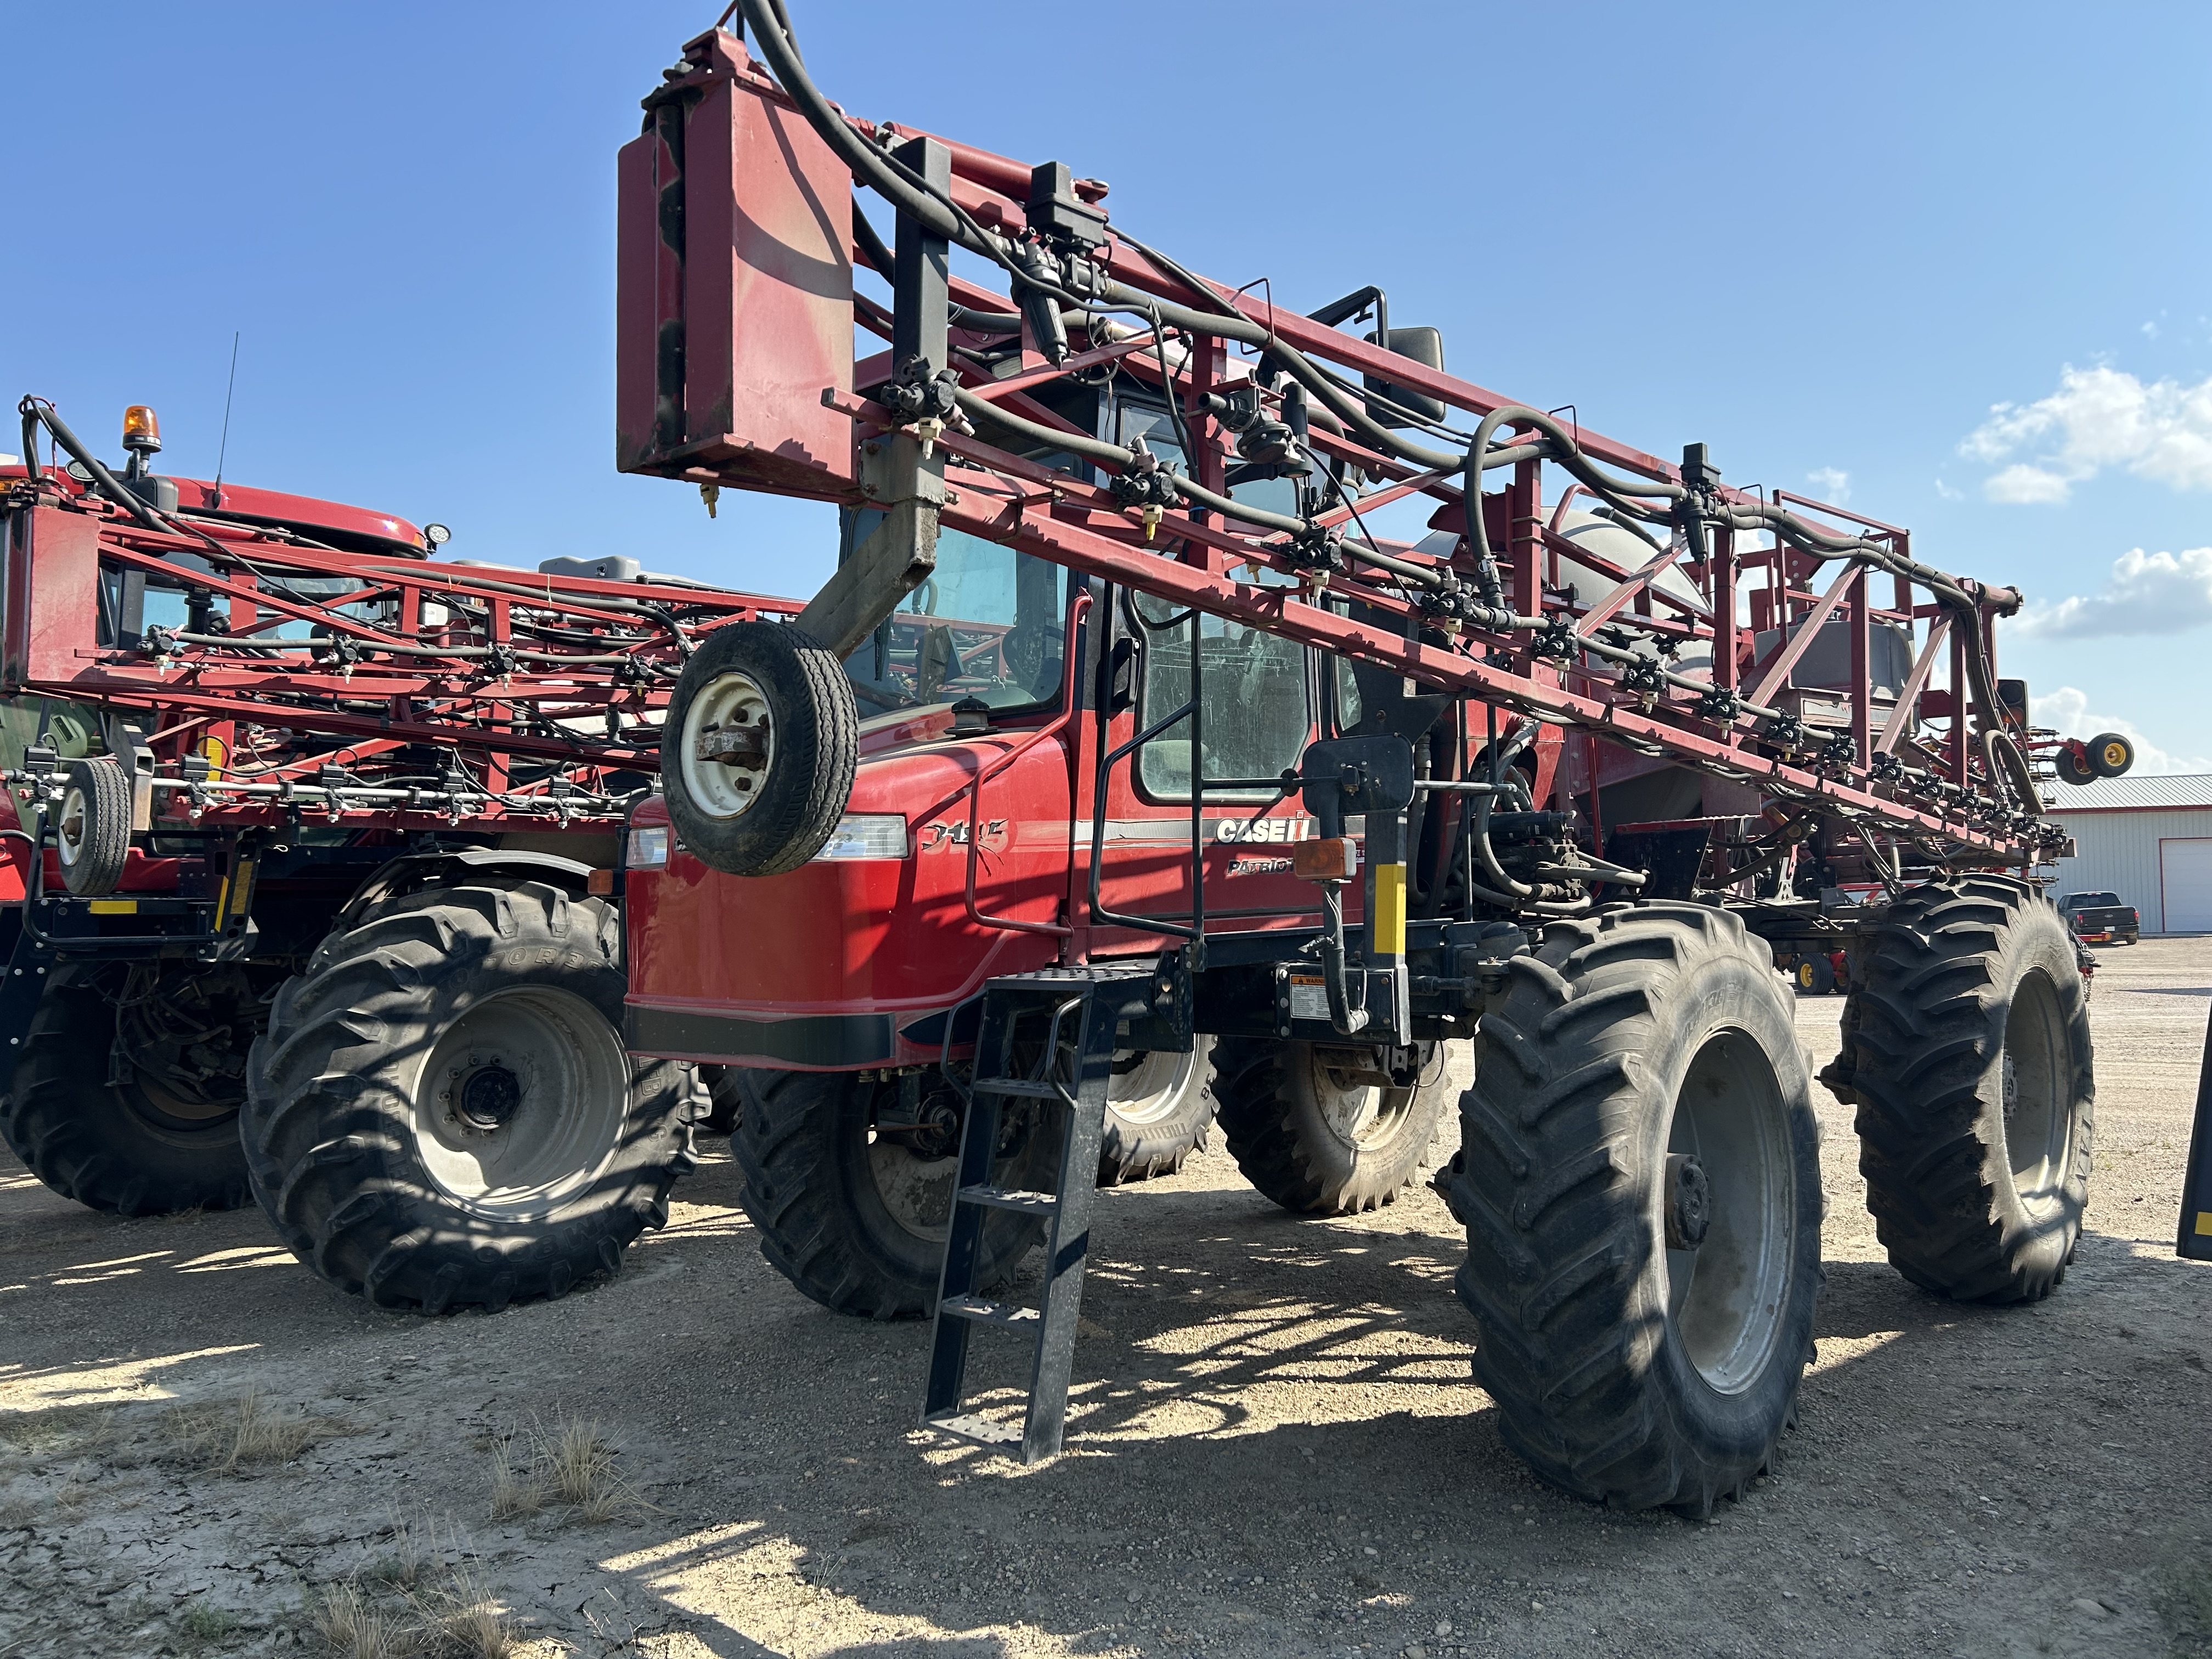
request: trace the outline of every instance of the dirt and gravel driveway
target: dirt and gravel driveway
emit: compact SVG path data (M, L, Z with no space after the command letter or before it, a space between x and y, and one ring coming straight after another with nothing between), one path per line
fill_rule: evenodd
M620 1280L552 1304L437 1322L382 1316L331 1292L276 1247L257 1211L125 1223L76 1209L7 1164L0 1192L0 1656L327 1651L333 1629L356 1651L495 1650L499 1637L467 1607L495 1604L527 1652L679 1656L1109 1655L2145 1655L2212 1650L2212 1271L2173 1261L2170 1241L2212 975L2212 941L2174 939L2106 953L2093 1001L2101 1094L2089 1230L2069 1281L2050 1303L2008 1311L1947 1305L1911 1289L1884 1263L1862 1206L1848 1113L1826 1097L1829 1268L1818 1352L1784 1468L1709 1523L1608 1513L1553 1496L1506 1454L1468 1364L1472 1330L1449 1291L1462 1242L1429 1192L1356 1222L1304 1223L1273 1211L1216 1152L1172 1179L1102 1194L1068 1456L1033 1471L913 1432L927 1328L855 1324L803 1302L759 1258L718 1144ZM1801 1003L1799 1024L1817 1065L1833 1054L1839 999Z

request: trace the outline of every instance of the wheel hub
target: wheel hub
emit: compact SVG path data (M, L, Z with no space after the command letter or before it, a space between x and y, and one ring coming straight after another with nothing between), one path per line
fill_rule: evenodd
M465 1073L452 1093L457 1118L466 1129L490 1134L506 1127L521 1105L523 1096L522 1079L495 1056Z
M1711 1213L1710 1182L1702 1166L1693 1156L1675 1153L1668 1158L1665 1227L1667 1247L1672 1250L1694 1250L1704 1243L1710 1228Z

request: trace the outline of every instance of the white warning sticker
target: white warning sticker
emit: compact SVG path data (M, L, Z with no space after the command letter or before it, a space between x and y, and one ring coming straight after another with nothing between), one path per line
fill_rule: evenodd
M1324 980L1318 975L1292 974L1288 977L1290 1014L1293 1020L1329 1020L1330 1015Z

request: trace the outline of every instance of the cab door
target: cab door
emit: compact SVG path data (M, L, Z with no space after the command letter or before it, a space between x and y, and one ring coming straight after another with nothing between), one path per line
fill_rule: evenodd
M1100 684L1109 702L1103 749L1111 756L1103 793L1096 790L1101 722L1094 716L1086 769L1091 811L1078 824L1079 860L1086 838L1099 853L1091 950L1106 955L1157 950L1194 925L1192 844L1198 843L1204 872L1205 924L1209 931L1293 926L1318 915L1314 889L1291 874L1292 845L1313 832L1297 794L1282 799L1274 781L1297 763L1316 726L1311 654L1303 646L1273 635L1124 591L1112 594L1111 663ZM1145 929L1138 917L1163 922L1164 931Z

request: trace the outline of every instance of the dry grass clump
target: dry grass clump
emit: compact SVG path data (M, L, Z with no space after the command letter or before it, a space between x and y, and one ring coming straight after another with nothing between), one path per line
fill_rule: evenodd
M91 1450L107 1441L114 1425L115 1408L103 1404L82 1404L37 1410L0 1412L0 1447L12 1453L44 1458Z
M491 1449L493 1465L492 1515L495 1520L527 1516L550 1504L564 1504L586 1521L604 1522L623 1512L652 1509L622 1478L617 1468L617 1453L596 1419L560 1418L550 1428L541 1423L495 1442Z
M456 1566L447 1583L417 1599L418 1627L429 1640L431 1653L458 1656L466 1659L507 1659L516 1650L516 1631L483 1586L464 1569Z
M310 1445L344 1429L340 1424L270 1407L258 1392L251 1392L233 1401L203 1402L174 1407L162 1419L173 1458L191 1467L211 1473L233 1474L249 1465L289 1462Z
M509 1659L518 1646L515 1628L495 1599L464 1566L447 1567L441 1583L396 1589L391 1578L356 1577L325 1587L314 1612L314 1629L335 1659ZM408 1559L421 1564L419 1554Z
M325 1587L314 1613L314 1627L331 1653L343 1659L411 1659L421 1649L408 1641L400 1625L386 1608L368 1597L358 1584L348 1581Z

